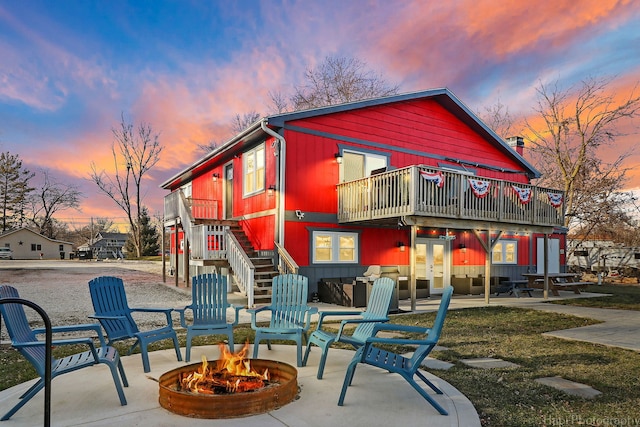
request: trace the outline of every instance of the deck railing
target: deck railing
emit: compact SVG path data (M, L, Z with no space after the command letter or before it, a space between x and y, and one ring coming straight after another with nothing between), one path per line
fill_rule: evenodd
M473 220L494 221L521 224L552 226L561 226L564 222L564 195L562 191L539 187L520 183L474 176L460 172L420 166L411 166L344 183L338 184L338 221L343 222L354 222L412 215Z
M180 216L182 205L188 210L191 219L209 219L218 220L218 211L219 201L217 200L198 199L184 196L182 190L178 190L167 194L164 198L164 215L167 220L171 220Z
M200 260L223 259L227 259L227 246L225 236L226 231L229 230L229 226L219 225L197 225L191 227L192 233L191 258Z

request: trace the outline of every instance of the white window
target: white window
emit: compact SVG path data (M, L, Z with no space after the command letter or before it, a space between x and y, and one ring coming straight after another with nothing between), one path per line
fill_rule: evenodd
M501 240L495 244L492 254L492 262L495 264L517 264L517 240Z
M358 259L358 237L357 233L318 231L317 231L313 231L313 263L356 263Z
M243 195L247 196L264 190L265 176L265 148L263 143L249 151L244 153L243 158L243 177L244 181L243 190Z
M345 150L343 152L343 181L350 181L366 177L370 175L372 171L388 167L388 156L383 155Z

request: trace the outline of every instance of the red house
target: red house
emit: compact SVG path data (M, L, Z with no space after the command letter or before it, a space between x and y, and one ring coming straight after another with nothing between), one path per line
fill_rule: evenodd
M349 283L374 264L398 280L397 298L416 297L440 293L444 286L453 284L457 292L487 295L500 278L522 279L521 273L542 271L546 240L548 271L563 271L565 241L563 192L534 186L531 181L540 175L522 156L522 139L516 137L504 142L447 89L436 89L264 117L161 185L172 192L165 197L165 226L170 229L171 263L176 282L210 266L229 267L235 284L252 304L277 272L294 271L309 277L310 293L318 292L321 280L329 278Z

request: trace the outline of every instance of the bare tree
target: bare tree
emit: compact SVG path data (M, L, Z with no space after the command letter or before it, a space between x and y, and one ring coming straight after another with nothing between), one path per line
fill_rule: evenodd
M399 86L389 84L377 73L367 68L367 64L357 58L335 57L327 57L316 69L308 69L305 73L305 84L295 87L291 102L293 109L298 110L313 108L384 96L394 95L398 93Z
M487 125L491 129L499 136L504 139L514 136L514 120L511 115L508 108L498 100L496 103L488 107L485 107L483 111L478 113L478 115Z
M617 158L607 164L601 158L601 148L612 144L622 133L619 126L621 119L637 118L640 107L640 99L635 88L621 101L616 101L617 97L610 88L611 79L589 78L577 86L564 90L560 89L557 82L549 85L542 84L537 88L538 100L535 111L544 124L536 127L536 122L525 121L525 125L533 159L537 168L544 174L540 184L563 189L565 193L566 225L580 228L585 231L592 230L605 220L620 219L616 208L623 205L629 195L621 191L625 183L627 169L622 163L630 156L630 151L619 153Z
M52 178L48 170L42 170L43 182L42 187L34 189L30 198L31 208L31 216L30 221L38 228L40 233L50 238L56 238L56 234L59 229L54 222L54 215L59 212L69 209L78 209L82 194L77 185L61 183Z
M142 222L143 207L142 202L142 181L144 177L157 163L160 159L160 154L164 147L159 143L159 134L154 133L149 124L141 124L134 130L133 124L126 123L122 114L120 128L113 129L114 142L112 146L112 153L114 165L114 171L112 175L107 174L104 170L98 171L96 164L92 161L90 177L98 185L99 189L115 202L125 213L128 220L137 257L141 257L141 230L139 226Z
M288 106L288 102L285 95L280 91L269 91L268 95L271 101L271 113L276 114L287 112L289 108Z
M260 114L253 110L252 111L245 113L241 116L240 114L236 114L233 121L232 130L236 134L241 132L255 122L261 117Z

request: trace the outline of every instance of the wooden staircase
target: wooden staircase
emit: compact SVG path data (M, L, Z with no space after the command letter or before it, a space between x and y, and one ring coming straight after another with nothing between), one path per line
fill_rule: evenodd
M271 287L273 277L279 274L273 262L273 257L261 256L252 246L249 239L237 221L233 221L230 225L230 230L238 241L254 266L254 300L257 302L269 302L271 298Z

